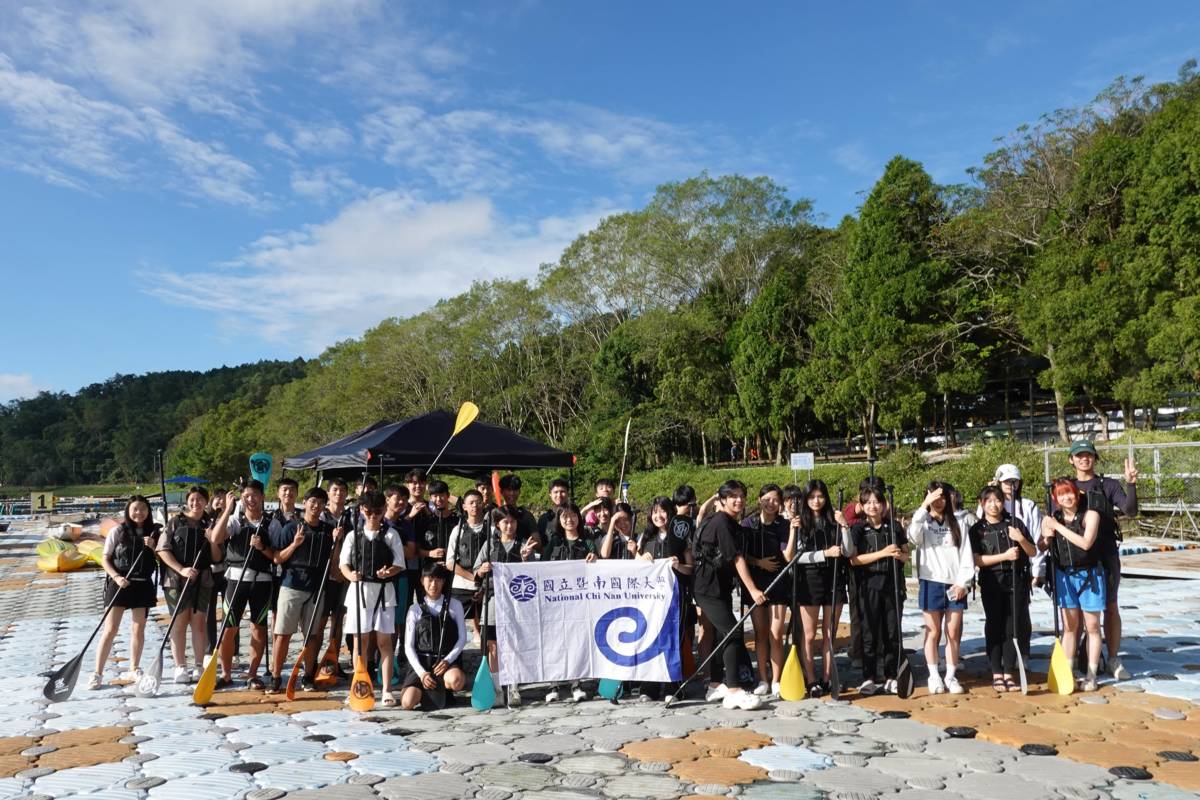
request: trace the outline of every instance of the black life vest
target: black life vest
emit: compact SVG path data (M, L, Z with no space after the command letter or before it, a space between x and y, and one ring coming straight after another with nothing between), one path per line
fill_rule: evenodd
M519 562L523 560L521 556L521 543L514 538L510 548L506 548L504 542L498 539L495 541L490 549L490 561L494 562L507 563Z
M786 521L779 515L773 522L768 524L763 522L760 515L755 514L746 521L742 526L743 554L750 558L759 559L775 557L780 557L782 550L779 537L781 526L786 525Z
M191 520L183 514L178 514L170 520L168 525L170 550L182 567L190 567L195 560L195 568L202 572L212 567L212 560L210 544L206 534L212 521L205 515L193 525ZM179 577L173 570L167 570L170 574Z
M622 539L620 532L614 531L612 546L608 558L612 560L623 560L635 558L628 550L628 542L632 539Z
M319 573L323 572L329 559L333 544L332 532L333 528L323 520L318 521L316 527L310 526L302 519L296 522L296 532L303 531L305 539L285 565L285 569L296 569Z
M381 529L373 539L368 539L364 531L358 531L354 538L351 555L351 562L353 569L361 575L363 580L368 582L381 583L385 580L376 576L379 570L393 565L393 554L391 548L385 540L386 529Z
M827 549L841 544L841 533L840 528L836 523L832 523L821 517L815 517L813 526L809 529L802 528L798 533L798 546L801 552L809 553L822 552ZM800 565L803 569L814 570L832 570L834 559L827 559L822 562L804 563Z
M581 538L569 539L565 537L556 537L551 544L550 553L546 560L583 560L593 552L591 547L587 541Z
M113 530L109 535L114 537L114 550L111 559L113 567L118 573L132 581L151 581L156 571L157 561L153 549L146 547L143 541L143 536L150 536L156 539L161 527L155 523L142 530L132 529L126 521Z
M989 556L1002 555L1011 547L1015 545L1008 533L1008 526L1016 527L1028 537L1024 524L1015 519L1006 510L1001 521L995 523L989 522L986 518L979 521L972 527L973 539L978 541L979 549L975 554ZM1030 559L1018 545L1018 560L1014 562L1006 561L980 568L981 572L990 574L995 577L1004 576L1006 582L1010 581L1015 566L1019 575L1027 574Z
M443 593L441 612L435 612L428 607L426 598L422 598L419 603L421 614L416 626L415 639L416 650L423 660L428 659L428 663L424 664L427 669L451 651L457 643L458 635L457 626L450 614L451 597Z
M422 548L429 551L447 548L450 534L459 522L457 515L451 513L444 517L434 512L430 512L425 520L422 538Z
M1051 555L1057 568L1068 572L1072 572L1091 569L1098 563L1099 559L1098 547L1099 541L1094 542L1092 548L1086 550L1067 540L1065 536L1059 534L1052 537ZM1078 535L1083 536L1083 522L1086 512L1078 511L1071 522L1065 522L1062 509L1054 511L1054 518Z
M697 567L701 570L711 570L718 573L733 566L733 561L727 559L720 549L718 538L713 532L713 522L716 518L716 514L706 520L697 530L695 536L695 543L693 549Z
M229 537L226 542L226 561L235 566L261 573L270 573L273 564L258 550L252 547L250 541L254 535L259 535L266 544L272 517L264 513L258 524L251 523L243 514L239 514L238 519L237 533Z
M469 571L473 568L476 556L482 547L487 533L486 527L482 522L477 528L467 523L464 517L459 526L459 535L457 541L455 553L455 560L457 565Z
M676 557L682 561L684 552L687 548L686 542L676 536L669 529L664 535L657 533L647 535L643 543L643 552L650 554L652 558L657 559Z
M862 545L858 551L862 554L876 552L884 549L893 543L889 522L885 519L879 528L873 528L867 522L860 523ZM855 569L873 575L879 574L890 575L895 572L894 559L890 558L882 558Z

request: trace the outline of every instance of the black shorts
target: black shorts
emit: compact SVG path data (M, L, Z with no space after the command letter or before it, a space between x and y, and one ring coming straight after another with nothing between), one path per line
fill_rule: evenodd
M110 603L115 607L130 609L147 609L156 605L157 595L156 586L153 581L131 581L129 585L123 589L118 589L116 583L109 578L105 580L104 601L106 605Z
M327 581L325 585L323 604L323 614L336 617L342 615L345 611L345 599L350 583L343 581Z
M267 611L272 599L272 581L249 581L227 580L224 607L226 616L231 618L228 624L230 628L238 628L248 607L251 617L251 624L257 626L267 625Z
M470 619L476 615L476 608L478 604L476 598L476 592L470 590L458 589L451 589L450 597L459 600L464 610L464 619Z
M1119 553L1113 553L1102 558L1101 563L1105 572L1106 604L1111 605L1116 604L1121 577L1121 566Z
M801 567L799 575L799 590L796 605L805 606L821 606L830 605L833 601L833 571L828 565ZM839 565L837 579L837 604L843 604L847 602L846 570Z

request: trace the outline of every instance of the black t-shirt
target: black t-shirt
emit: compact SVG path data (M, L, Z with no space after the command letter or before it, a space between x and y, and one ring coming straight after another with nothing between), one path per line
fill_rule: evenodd
M739 553L740 530L738 522L724 512L716 512L700 527L696 535L698 562L695 569L695 594L708 597L728 598L732 591L737 573L733 564Z
M741 525L742 541L742 552L749 558L759 559L774 558L781 568L784 564L783 549L787 543L790 531L788 521L778 514L771 523L764 523L759 514L744 519ZM751 565L750 569L755 585L760 589L765 589L778 573Z
M851 527L850 534L855 553L861 555L879 551L893 543L891 526L886 518L878 528L872 527L869 522L863 520ZM871 582L873 586L880 580L887 582L895 576L897 560L890 558L884 558L865 565L855 567L855 573L860 579ZM907 537L903 526L897 524L894 531L895 543L902 548L907 545Z

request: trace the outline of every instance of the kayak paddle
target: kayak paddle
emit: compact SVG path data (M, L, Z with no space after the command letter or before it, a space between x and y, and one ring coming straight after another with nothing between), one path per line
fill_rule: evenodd
M903 595L902 591L903 581L903 573L898 559L893 559L898 642L896 686L897 696L903 699L910 698L914 690L914 678L906 651L903 644L902 611ZM888 487L889 524L891 544L898 545L895 523L896 512L892 487Z

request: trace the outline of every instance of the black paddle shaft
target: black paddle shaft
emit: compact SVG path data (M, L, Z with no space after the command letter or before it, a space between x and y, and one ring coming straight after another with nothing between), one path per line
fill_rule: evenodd
M117 598L117 592L113 591L113 596L106 605L99 621L78 655L58 670L51 674L43 690L44 697L52 702L61 702L70 697L77 679L80 665L84 656L106 619ZM142 546L129 570L123 577L127 579L137 567L146 550ZM64 679L69 675L69 680Z
M903 596L903 573L899 559L893 558L894 589L896 610L897 638L897 694L901 697L900 680L907 666L909 674L907 680L911 681L911 669L904 651L903 638L903 614L902 610ZM895 521L896 513L893 490L889 486L887 490L888 498L889 530L891 544L899 547Z

